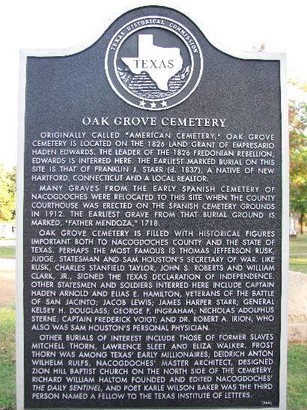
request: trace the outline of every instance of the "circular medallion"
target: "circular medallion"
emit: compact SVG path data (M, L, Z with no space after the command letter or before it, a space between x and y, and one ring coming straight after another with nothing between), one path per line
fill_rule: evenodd
M133 106L147 110L164 110L176 106L188 98L197 86L201 77L203 66L202 54L198 42L191 32L179 22L160 16L149 16L136 19L123 26L113 37L108 46L105 61L105 68L108 80L112 88L124 101Z

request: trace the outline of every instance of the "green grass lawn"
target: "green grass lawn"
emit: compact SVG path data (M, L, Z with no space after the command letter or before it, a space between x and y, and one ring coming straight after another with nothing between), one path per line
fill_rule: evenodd
M290 270L300 272L307 273L307 235L302 235L304 236L299 236L290 240Z
M0 410L4 409L7 410L16 408L15 389L15 308L11 306L0 308ZM305 345L290 345L288 351L288 377L287 406L287 410L307 410L307 344ZM290 241L290 270L307 273L307 236L300 236ZM15 258L15 246L0 246L0 258Z
M11 244L15 242L15 241L9 239L7 240L3 240L2 238L0 248L0 258L10 259L15 258L15 246Z
M288 351L288 374L287 407L288 410L307 410L307 345L290 345Z
M300 272L307 273L307 235L302 235L304 236L299 236L290 240L290 270ZM0 258L15 258L15 246L7 245L6 246L4 241L4 245L0 245Z
M0 308L0 409L12 409L16 408L16 404L15 393L16 389L15 378L15 311L14 307L9 306L7 307Z
M16 409L15 388L15 308L11 306L0 308L0 409L10 410L8 409ZM307 344L305 345L290 345L288 351L288 392L287 399L288 403L287 410L307 410Z
M304 236L299 236L290 240L290 270L300 272L307 273L307 235L302 235ZM8 245L4 245L0 246L0 258L15 258L15 246Z

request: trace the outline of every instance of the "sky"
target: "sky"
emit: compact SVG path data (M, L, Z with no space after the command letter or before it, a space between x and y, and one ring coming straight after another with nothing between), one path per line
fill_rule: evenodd
M2 54L0 69L0 104L1 110L0 147L0 163L8 168L17 164L18 131L23 123L18 104L20 63L20 49L81 49L91 44L100 37L110 24L120 15L133 8L148 5L160 5L174 8L185 14L198 25L210 42L224 51L236 53L249 52L264 43L266 52L286 53L288 78L307 81L307 28L307 0L150 0L10 0L2 9L2 16L0 28L0 47ZM293 89L289 88L288 94L292 97ZM305 96L295 95L297 99Z

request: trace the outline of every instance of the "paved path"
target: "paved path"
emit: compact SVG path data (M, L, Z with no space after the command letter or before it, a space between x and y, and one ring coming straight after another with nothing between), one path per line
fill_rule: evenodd
M15 303L15 292L16 264L15 259L0 259L0 307L11 303Z

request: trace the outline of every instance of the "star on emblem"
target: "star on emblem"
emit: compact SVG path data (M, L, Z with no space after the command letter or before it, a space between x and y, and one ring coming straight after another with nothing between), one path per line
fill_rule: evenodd
M167 102L163 100L162 102L161 100L161 105L162 107L166 107L167 106Z
M157 103L153 102L149 105L151 105L151 108L156 108L156 104Z
M142 101L139 101L139 106L144 107L145 107L146 104L144 100L140 100Z

